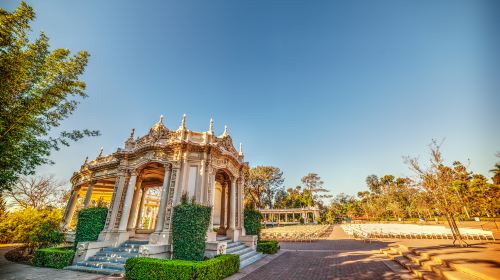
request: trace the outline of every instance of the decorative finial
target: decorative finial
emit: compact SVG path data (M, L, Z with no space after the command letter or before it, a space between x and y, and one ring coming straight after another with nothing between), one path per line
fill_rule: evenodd
M224 127L224 129L223 136L227 136L228 134L228 129L226 124Z
M180 129L185 130L186 128L186 115L184 112L182 119L181 124L179 128Z
M239 150L239 155L242 156L243 154L243 147L241 142L240 141Z
M160 119L158 123L164 124L163 123L164 117L162 113L160 116Z
M86 156L85 160L83 165L86 165L88 162L88 156Z
M103 151L103 147L101 147L100 150L98 157L102 157Z
M135 128L132 128L131 131L129 139L133 140L134 138Z
M214 132L213 127L213 118L210 118L210 120L209 131L207 131L211 134L215 133Z

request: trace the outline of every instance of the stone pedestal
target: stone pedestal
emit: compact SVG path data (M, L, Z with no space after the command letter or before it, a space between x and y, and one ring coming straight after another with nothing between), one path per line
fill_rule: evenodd
M171 233L167 231L157 233L157 232L151 234L149 238L149 243L152 244L170 244L171 240Z
M226 233L226 236L230 239L234 241L234 242L239 241L241 234L240 230L236 229L228 229Z
M216 256L217 255L226 254L227 246L227 242L225 241L217 241L213 242L206 242L205 252L204 256L208 258L212 258Z
M239 241L246 245L254 250L256 249L257 241L257 235L246 235L244 236L240 236L240 237Z
M218 232L210 231L208 232L207 233L207 237L206 241L209 242L214 242L216 241L217 233Z

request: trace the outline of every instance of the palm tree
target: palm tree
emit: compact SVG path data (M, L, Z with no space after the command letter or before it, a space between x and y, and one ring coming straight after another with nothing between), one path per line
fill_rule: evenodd
M494 184L500 184L500 162L497 162L494 167L494 168L489 171L495 174L493 176L492 179ZM497 152L496 156L499 157L500 157L500 152Z

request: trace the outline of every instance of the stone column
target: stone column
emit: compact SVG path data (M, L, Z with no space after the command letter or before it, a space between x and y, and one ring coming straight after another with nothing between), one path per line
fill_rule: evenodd
M139 209L136 220L137 220L136 225L136 229L141 228L142 228L142 216L144 208L145 202L146 193L146 189L142 188L144 189L139 190L141 191L141 197Z
M230 194L230 198L229 211L230 209L229 216L229 228L233 230L236 229L236 223L235 225L236 217L236 183L234 179L231 183Z
M288 221L288 213L285 213L285 223L289 222Z
M134 195L132 201L132 207L130 213L129 222L128 220L127 230L131 230L135 228L136 227L137 215L139 207L139 200L141 193L141 189L142 179L138 180L137 184L134 190Z
M171 171L168 165L165 165L165 171L161 193L161 197L159 206L158 211L158 216L155 231L156 232L158 233L162 231L164 227L164 223L165 219L166 209L168 193L168 188L171 177Z
M70 225L72 218L74 214L78 198L78 191L74 190L72 193L67 205L65 216L63 222L63 228L68 228Z
M227 184L224 182L225 183L221 184L221 208L220 217L219 234L225 234L226 230L225 225L226 213L226 190Z
M207 177L208 177L208 183L207 181L209 192L208 191L209 197L206 199L208 199L208 203L212 208L210 220L209 225L209 227L207 231L207 241L211 242L216 241L216 235L217 233L213 231L213 227L215 207L215 174L211 173L209 173Z
M135 174L134 172L130 178L128 186L127 191L122 209L122 213L120 222L119 227L119 231L122 232L126 232L127 230L128 219L130 214L130 210L133 197L133 195L136 183L137 176L136 172Z
M108 226L108 231L112 231L114 229L119 208L121 200L123 190L125 183L125 175L122 171L118 176L116 180L115 185L112 204L110 207L111 212L110 213L110 218Z
M94 181L93 181L89 183L88 187L84 201L83 206L84 209L88 208L89 204L90 203L93 190L95 183Z
M239 239L240 234L240 230L236 229L236 211L237 207L236 202L236 187L237 187L235 178L231 182L229 205L229 220L228 218L229 228L227 234L227 236L233 240L234 241L238 241Z

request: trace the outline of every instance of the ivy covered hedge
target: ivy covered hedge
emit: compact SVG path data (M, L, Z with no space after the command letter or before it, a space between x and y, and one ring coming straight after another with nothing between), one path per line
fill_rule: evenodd
M131 258L126 261L125 268L125 277L129 280L153 280L168 279L189 280L193 279L202 280L216 280L223 279L235 273L239 270L239 255L226 254L228 255L221 255L211 259L203 261L171 260L160 259L141 257Z
M260 252L267 254L273 254L277 253L280 248L278 241L274 240L267 240L265 241L258 241L257 244L257 251Z
M71 265L75 252L71 246L69 247L61 247L47 248L39 249L35 250L34 256L32 261L33 265L43 267L59 268L60 269L65 267Z
M203 260L205 249L205 239L210 220L212 208L210 207L193 203L189 203L184 199L182 203L174 208L172 220L172 241L174 258L184 260L193 260L198 261Z
M78 242L92 241L97 241L99 234L103 229L107 218L108 209L103 207L99 207L97 208L90 208L82 209L79 214L75 237L75 247Z
M245 231L247 235L259 235L261 227L262 214L258 211L254 209L250 209L246 208L244 210L244 223Z

